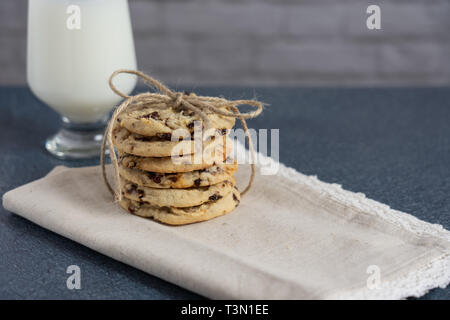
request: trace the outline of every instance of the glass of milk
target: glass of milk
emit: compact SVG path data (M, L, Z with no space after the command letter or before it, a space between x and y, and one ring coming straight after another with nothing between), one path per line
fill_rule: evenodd
M136 69L136 59L127 0L29 0L28 13L27 81L33 93L62 116L62 129L46 141L46 149L52 154L60 158L71 158L78 159L94 157L100 155L100 147L105 126L112 109L122 99L110 90L108 83L109 77L116 69ZM114 83L122 92L131 93L136 84L136 77L128 75L116 78Z

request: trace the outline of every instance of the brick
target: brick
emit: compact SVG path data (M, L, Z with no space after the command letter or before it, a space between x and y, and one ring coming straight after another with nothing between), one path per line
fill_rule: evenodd
M159 1L129 1L130 15L132 20L133 30L136 34L143 34L160 32L162 28L162 22L163 24L161 13L162 9Z
M2 0L0 3L0 33L9 33L12 31L21 31L26 30L27 24L27 0Z
M427 42L410 42L406 43L400 43L385 45L380 45L379 50L378 70L380 73L395 74L433 74L437 75L443 72L447 69L448 72L447 60L449 56L449 51L439 43Z
M375 47L369 44L354 45L340 41L326 41L314 42L290 41L292 42L274 43L264 49L259 58L257 68L263 72L268 71L282 73L330 73L368 73L375 71L375 62L376 52Z
M286 35L311 37L322 36L335 36L341 34L344 25L345 11L346 7L345 3L340 2L338 5L334 4L320 5L312 4L305 4L285 6L285 17L284 21L285 25L285 31Z
M161 34L156 36L141 37L137 36L135 39L136 52L138 64L139 67L149 70L160 69L189 70L193 70L193 43L188 39L173 37L165 37Z
M185 2L179 3L169 2L163 4L164 28L170 32L179 34L180 33L198 34L231 35L240 36L246 34L257 36L277 35L281 29L283 18L283 8L281 7L269 4L246 3L208 2L203 3L193 2Z
M166 79L166 83L171 84L172 87L176 89L178 87L182 86L186 87L190 90L196 91L196 87L201 86L223 86L236 85L238 86L243 84L242 79L235 76L229 75L224 75L209 73L204 73L197 71L188 72L184 72L162 71L162 78Z
M2 71L0 75L0 85L9 85L26 84L26 43L24 38L19 38L11 36L2 36L0 39L0 68Z
M239 38L210 37L196 42L194 46L194 53L196 68L201 72L213 73L223 76L227 74L244 74L252 68L253 63L252 48L251 43L245 41Z
M187 70L179 69L178 70L161 68L155 69L148 69L142 68L141 70L149 73L153 76L162 81L166 84L171 88L175 90L179 90L179 87L186 86L190 89L192 89L188 87L191 85L197 85L199 82L199 77L195 72Z

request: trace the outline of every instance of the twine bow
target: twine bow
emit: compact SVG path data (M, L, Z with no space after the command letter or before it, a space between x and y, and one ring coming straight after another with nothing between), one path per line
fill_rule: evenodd
M115 93L125 99L115 110L107 126L105 134L103 138L101 152L101 164L104 181L107 187L116 200L120 201L122 197L119 183L120 181L118 160L115 152L112 140L112 135L114 124L121 113L131 106L150 105L155 108L165 109L168 108L185 108L197 114L205 123L206 129L211 129L210 121L205 111L209 111L213 113L227 117L237 118L241 121L249 147L252 162L251 165L251 174L248 185L240 195L247 193L252 186L255 174L255 154L251 139L245 119L253 118L257 116L262 112L263 106L261 102L254 100L228 100L223 98L204 96L199 96L184 92L174 92L155 79L139 71L123 69L114 72L109 79L109 86ZM152 93L148 92L139 94L134 96L129 96L119 91L113 83L113 79L120 73L134 74L144 80L149 87L154 88L158 93ZM106 175L105 162L106 141L108 143L109 153L114 170L114 174L116 185L116 191L111 186ZM248 105L256 107L256 110L246 113L241 113L238 108L239 105ZM231 110L226 112L224 109Z

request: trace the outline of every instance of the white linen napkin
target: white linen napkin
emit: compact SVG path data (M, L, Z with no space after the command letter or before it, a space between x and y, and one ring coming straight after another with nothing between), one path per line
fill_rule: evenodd
M276 175L257 174L253 188L242 200L240 206L230 214L205 222L178 227L168 226L129 214L115 204L103 183L99 167L73 168L57 168L48 176L10 191L3 196L3 207L39 225L122 262L210 298L228 299L397 299L425 294L429 289L439 286L444 287L450 282L450 233L439 225L432 225L405 213L394 210L385 205L366 198L363 194L346 191L336 184L328 184L281 165ZM249 174L249 167L241 165L237 174L238 183L244 184ZM270 158L264 162L275 163Z

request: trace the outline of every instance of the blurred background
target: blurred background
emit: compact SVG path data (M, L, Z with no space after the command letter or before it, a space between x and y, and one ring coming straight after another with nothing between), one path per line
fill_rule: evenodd
M444 86L450 85L450 0L393 0L387 1L335 0L129 0L132 21L139 68L170 84L183 85L304 86ZM0 85L26 85L25 69L27 0L0 0ZM381 30L368 30L366 26L366 8L373 3L381 7Z

